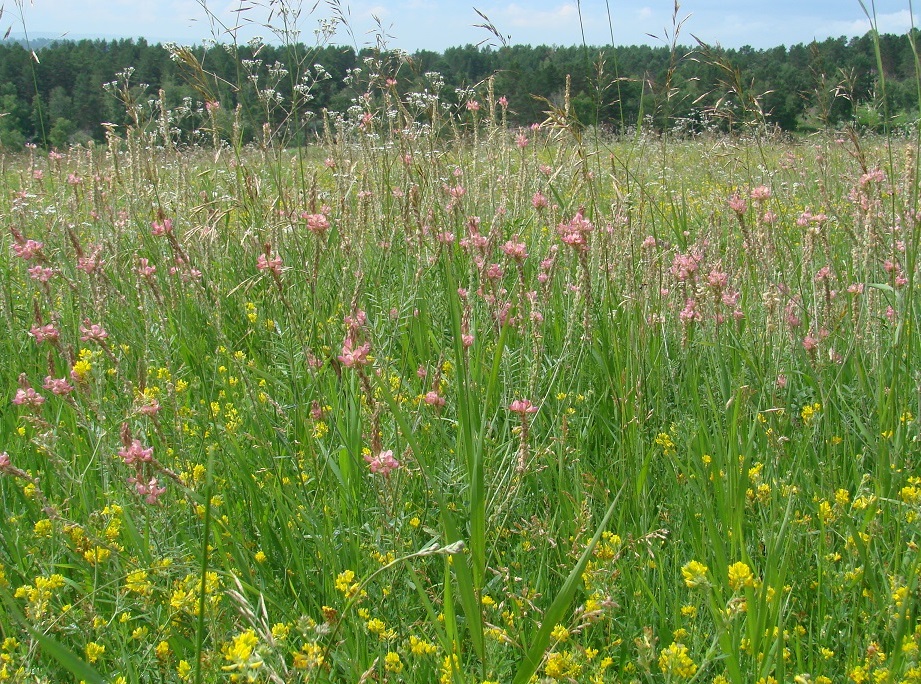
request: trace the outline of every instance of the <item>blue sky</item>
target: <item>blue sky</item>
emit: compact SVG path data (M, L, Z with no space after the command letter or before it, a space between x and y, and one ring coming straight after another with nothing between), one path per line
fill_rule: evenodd
M594 46L612 42L619 44L660 44L672 30L673 0L549 0L525 1L477 0L438 2L431 0L411 0L350 2L341 0L355 38L341 28L332 42L339 44L373 45L376 16L391 37L390 46L412 52L417 49L437 50L491 39L487 31L474 25L483 23L473 7L483 12L503 34L511 36L510 43L564 45L581 44L583 27L586 41ZM213 36L204 6L227 27L235 26L237 16L246 17L238 37L245 40L257 35L269 38L271 33L257 25L268 20L268 6L277 4L278 0L21 0L22 17L14 0L0 0L6 7L0 22L0 30L21 35L23 21L31 36L83 38L144 37L152 41L196 43ZM695 37L727 47L749 46L762 48L808 42L829 37L863 35L870 27L859 0L682 0L677 19L684 21L678 42L692 45ZM876 0L875 9L880 32L905 33L912 25L908 0ZM319 19L330 16L328 0L303 0L301 17L297 24L304 42L312 43ZM864 0L868 10L873 10L872 0ZM297 4L297 0L287 0L289 6Z

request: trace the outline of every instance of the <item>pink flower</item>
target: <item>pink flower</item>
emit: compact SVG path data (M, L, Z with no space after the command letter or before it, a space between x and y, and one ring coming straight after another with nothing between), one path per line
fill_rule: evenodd
M369 468L372 473L387 476L394 470L401 468L401 463L394 458L392 450L381 451L377 456L368 455L364 456L364 460L369 464Z
M11 403L18 406L39 407L45 402L45 398L37 393L32 387L27 387L18 389L15 395Z
M738 215L744 214L747 210L747 202L736 193L732 195L728 201L729 207Z
M156 272L156 267L149 265L149 260L146 258L140 258L138 267L136 269L137 274L145 278L151 278Z
M803 347L807 352L812 353L815 351L818 345L818 340L810 334L803 339L802 344Z
M499 105L503 108L506 108L508 105L508 100L506 96L501 96L497 101Z
M327 217L323 213L314 214L302 212L301 217L306 223L307 229L312 233L318 236L323 236L330 227L330 223Z
M272 256L267 254L260 254L257 258L257 269L265 271L269 271L276 276L280 276L282 272L282 261L279 255Z
M527 258L528 254L526 244L522 242L516 242L513 240L508 240L501 248L504 253L509 257L520 262Z
M30 334L34 337L37 343L41 343L45 341L54 342L59 339L60 333L52 323L41 326L35 326L30 330Z
M12 246L14 253L20 258L27 261L41 255L41 251L43 247L43 243L29 239L21 244L17 243Z
M151 223L151 234L154 236L161 236L171 234L173 231L173 227L171 219L166 219L161 222L157 222L155 221Z
M11 468L11 458L7 452L0 452L0 472L7 470Z
M768 186L761 185L751 190L750 195L751 199L757 202L763 202L771 197L771 190Z
M562 223L557 226L557 232L563 242L579 251L583 252L587 250L587 235L594 230L593 224L584 217L583 209L580 208L568 223Z
M481 105L476 100L472 99L466 102L466 109L469 111L479 111Z
M548 199L542 193L538 191L532 197L531 203L534 208L538 210L546 208L549 204Z
M54 274L54 270L49 267L44 267L40 265L37 265L27 269L28 275L33 279L46 284Z
M462 334L461 339L463 347L468 348L473 345L475 339L473 335L467 334Z
M345 366L349 368L363 366L369 363L368 355L370 352L371 345L367 342L355 348L355 341L350 334L343 342L342 354L338 356L338 360Z
M146 504L155 505L159 502L159 497L166 491L165 487L159 487L157 478L152 478L146 482L134 477L128 479L128 483L134 485L136 491L138 495L144 497Z
M679 314L679 318L683 324L689 324L695 322L700 321L702 317L701 313L697 309L697 302L693 299L690 298L686 300L684 309Z
M825 281L829 280L831 273L829 266L824 266L817 272L814 278L815 282L819 283Z
M435 391L430 391L423 397L423 401L427 404L434 407L439 408L443 407L446 403L446 400L442 397Z
M726 273L718 270L717 268L713 268L708 275L708 283L711 288L718 292L722 291L726 286L728 282L728 277Z
M74 391L74 387L64 378L56 379L50 376L46 376L43 384L43 388L50 391L57 396L64 396Z
M145 449L139 440L133 439L129 447L118 450L118 456L122 458L127 465L132 465L136 463L149 463L152 459L153 447Z
M523 134L519 134L516 138L516 144L519 149L523 149L528 146L529 142L527 136Z
M523 417L528 414L532 414L538 412L538 407L532 404L531 400L525 399L516 399L508 407L509 411L516 413Z
M107 339L108 334L103 327L97 324L93 324L87 319L86 318L80 328L81 336L81 341L93 341L102 344Z
M139 406L138 411L143 415L150 417L156 416L162 408L158 401L154 398L150 398L144 403Z

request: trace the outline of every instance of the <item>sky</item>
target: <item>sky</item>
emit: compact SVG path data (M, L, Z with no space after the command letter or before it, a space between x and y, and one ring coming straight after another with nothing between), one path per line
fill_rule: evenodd
M270 9L281 4L302 9L295 25L303 43L313 44L320 20L332 17L336 5L348 20L350 31L341 25L330 43L362 47L375 44L382 28L388 46L411 52L420 49L443 51L446 47L481 43L499 46L501 41L479 25L487 23L475 10L483 13L510 44L578 45L584 41L590 45L668 44L675 32L677 18L679 45L694 45L697 39L731 49L748 45L759 49L842 36L860 36L870 30L870 22L859 0L682 0L675 16L675 0L539 0L531 1L474 0L458 1L408 0L352 2L345 0L185 0L0 0L6 9L0 18L0 30L21 37L24 27L30 37L57 38L145 38L151 42L197 43L214 38L227 42L225 30L237 27L237 39L243 42L257 36L273 40L266 23L279 24L277 11L270 20ZM884 33L904 34L919 18L912 19L909 0L863 0L868 11L875 14L877 28Z

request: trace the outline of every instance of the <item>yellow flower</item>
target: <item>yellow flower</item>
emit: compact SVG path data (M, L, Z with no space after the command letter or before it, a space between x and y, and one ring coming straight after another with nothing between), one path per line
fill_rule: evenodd
M230 663L221 668L225 671L243 671L248 670L255 671L263 665L263 659L255 652L259 642L254 630L250 629L236 636L230 644L225 644L223 651L224 659Z
M744 587L751 587L754 583L754 578L750 568L745 562L737 562L730 566L728 570L729 583L731 588L736 591Z
M254 557L257 563L263 563L267 560L267 556L264 552L264 551L261 550L256 553Z
M702 586L707 583L707 577L708 567L694 559L683 566L681 570L686 586L690 588L694 588Z
M549 677L556 680L567 679L575 679L581 674L582 666L576 662L572 652L554 652L549 655L544 670L545 674Z
M562 624L556 624L551 633L552 638L559 642L565 642L569 639L570 633L568 629Z
M399 655L395 652L391 651L385 655L384 662L385 670L389 672L399 673L403 670L404 666L400 659Z
M659 657L658 664L661 671L668 677L676 677L684 679L689 679L694 676L697 670L697 666L689 656L687 647L680 643L675 642L662 651Z
M97 662L99 658L105 651L105 646L99 644L95 642L88 642L85 647L85 654L89 663L93 663Z
M433 644L424 640L420 639L414 635L409 636L409 642L410 650L413 655L432 655L437 651L437 647Z

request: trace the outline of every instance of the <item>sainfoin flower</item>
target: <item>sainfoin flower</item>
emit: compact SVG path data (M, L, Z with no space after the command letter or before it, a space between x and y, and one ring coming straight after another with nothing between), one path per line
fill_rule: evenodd
M22 406L39 407L45 402L45 398L39 394L31 387L18 389L12 401L13 405Z
M99 343L103 343L109 335L101 325L92 323L87 319L86 318L80 328L81 336L81 341L94 341Z
M43 384L43 388L50 391L57 396L64 396L74 391L74 387L68 382L66 378L60 378L56 379L51 376L46 376Z
M53 342L59 339L60 334L54 324L50 323L45 325L35 326L30 330L30 335L33 336L37 343L41 343L45 341Z
M271 272L277 276L281 275L282 269L282 259L277 255L260 254L257 258L257 269Z
M134 439L128 447L118 451L118 456L122 458L127 465L132 465L141 462L150 462L152 459L153 448L151 447L145 449L138 439Z
M531 400L525 399L515 399L509 406L509 411L516 413L522 416L535 413L538 411L538 407L532 404Z
M369 468L372 473L387 476L394 470L401 467L401 463L394 458L392 450L385 450L376 455L368 455L364 456L364 460L369 464Z
M165 487L158 486L158 480L154 477L146 482L137 478L133 477L128 479L128 483L133 485L138 495L143 497L146 503L153 505L157 504L161 495L166 491Z

